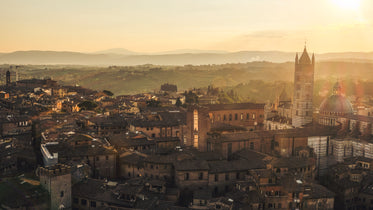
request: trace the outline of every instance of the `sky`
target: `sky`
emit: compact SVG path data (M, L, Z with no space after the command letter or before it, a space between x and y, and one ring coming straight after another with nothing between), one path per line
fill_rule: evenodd
M305 41L310 50L317 53L362 51L367 52L373 51L373 0L367 0L189 0L63 0L59 1L37 0L0 0L0 52L9 52L25 50L43 50L92 52L114 48L124 48L132 51L149 53L181 49L219 50L230 51L255 50L265 51L272 50L293 52L302 51Z

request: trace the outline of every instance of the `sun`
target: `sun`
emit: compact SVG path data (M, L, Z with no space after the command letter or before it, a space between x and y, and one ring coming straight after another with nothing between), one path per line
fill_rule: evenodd
M355 11L359 9L360 8L361 0L332 0L332 1L334 4L342 9L347 10L355 10Z

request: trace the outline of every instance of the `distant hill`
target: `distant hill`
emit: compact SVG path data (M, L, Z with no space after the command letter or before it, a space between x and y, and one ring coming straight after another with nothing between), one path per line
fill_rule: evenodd
M143 54L141 53L132 51L122 48L111 48L113 49L109 49L100 51L93 52L93 54L111 54L128 55L132 55Z
M179 50L166 51L155 53L149 53L157 55L156 54L160 55L169 54L193 54L210 53L214 53L218 54L225 53L229 53L228 51L218 50L205 50L187 49L177 49Z
M144 64L167 65L197 65L214 64L237 63L245 63L255 61L265 61L279 63L294 61L295 52L267 51L242 51L238 52L208 51L204 51L192 50L169 51L158 54L140 54L121 48L117 48L104 51L93 53L66 52L58 51L18 51L10 53L0 53L0 64L34 64L49 65L53 64L74 65L102 65L106 66L115 65L140 65ZM334 53L316 54L317 61L321 61L325 60L332 61L367 62L373 61L373 52L344 52L340 53ZM191 53L182 53L188 51Z

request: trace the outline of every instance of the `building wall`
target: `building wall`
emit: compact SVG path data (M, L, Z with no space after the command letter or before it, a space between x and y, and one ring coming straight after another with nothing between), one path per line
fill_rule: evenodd
M196 148L201 151L207 151L207 141L208 135L206 134L210 131L211 125L211 123L209 118L208 111L206 108L195 106L193 106L188 108L186 119L187 119L186 133L185 138L183 142L184 145L188 146L192 146Z
M280 122L268 120L267 119L264 123L265 125L265 129L268 130L277 130L292 129L293 127L292 125L286 122Z
M181 140L183 140L184 136L184 129L185 125L180 125L176 126L158 127L157 126L151 127L141 127L139 126L135 127L133 131L137 131L142 132L149 136L150 137L154 138L165 137L177 137Z
M122 162L119 167L119 177L128 178L132 178L142 176L144 176L144 168L142 167L140 167L134 164Z
M362 157L373 158L373 143L353 138L347 138L345 139L333 139L331 140L331 144L329 149L332 153L335 158L337 162L343 162L344 158L362 156Z
M263 124L264 120L264 109L243 109L239 110L227 110L209 111L209 117L213 126L214 123L223 123L232 125L237 126L241 126L248 127L252 129L256 129L260 127L257 125L259 125Z
M148 162L144 162L144 173L145 177L150 177L156 179L168 181L173 182L174 176L174 169L173 164L169 163L160 163Z
M277 142L278 146L275 147L275 151L279 153L282 157L289 157L295 154L295 148L303 146L307 146L307 137L290 137L276 136L275 141Z
M201 187L203 188L208 186L208 171L175 171L175 182L178 188L183 189L187 188L190 189L197 189ZM201 179L199 179L199 174L201 173L203 174L203 178ZM185 174L189 174L189 178L187 180L186 177L187 175Z
M116 154L109 154L107 155L101 155L89 156L88 159L88 164L91 166L94 171L94 173L93 173L95 177L108 178L116 178L117 174L116 173L116 169L117 159Z
M244 140L236 141L232 141L222 142L221 145L222 146L221 150L221 154L226 158L230 158L230 156L234 153L243 149L249 149L257 151L260 151L261 147L261 140L259 139L242 139Z

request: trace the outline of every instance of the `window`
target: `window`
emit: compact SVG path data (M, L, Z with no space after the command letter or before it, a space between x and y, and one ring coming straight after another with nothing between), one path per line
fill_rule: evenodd
M106 160L109 160L109 158L110 157L106 156Z
M240 173L238 171L236 174L236 179L239 180L240 178Z
M242 112L240 115L240 120L243 120L244 118L244 116Z
M250 142L250 149L254 150L254 142Z
M215 174L214 180L216 181L214 182L218 182L219 181L219 177L218 174Z
M232 114L229 114L229 121L232 121Z
M203 178L203 173L201 173L203 172L199 173L199 180L202 180Z
M96 202L95 201L91 201L90 204L91 207L96 207Z
M60 193L60 197L63 197L64 195L64 191L61 191Z
M150 168L153 169L153 165L150 165Z
M86 204L87 206L87 200L85 199L81 199L81 205L85 206Z
M96 160L97 161L99 161L99 157L97 155Z
M225 180L228 181L229 179L229 173L226 173L225 176Z
M238 120L238 114L236 112L235 116L235 120Z
M189 180L189 173L185 173L184 176L184 180Z
M250 118L250 116L248 112L246 115L246 119L249 120Z
M254 121L256 119L256 115L257 114L253 113L252 118Z
M79 199L77 198L73 198L73 202L76 204L80 203L79 202Z
M228 120L226 119L226 115L224 113L223 117L223 121L224 121Z

